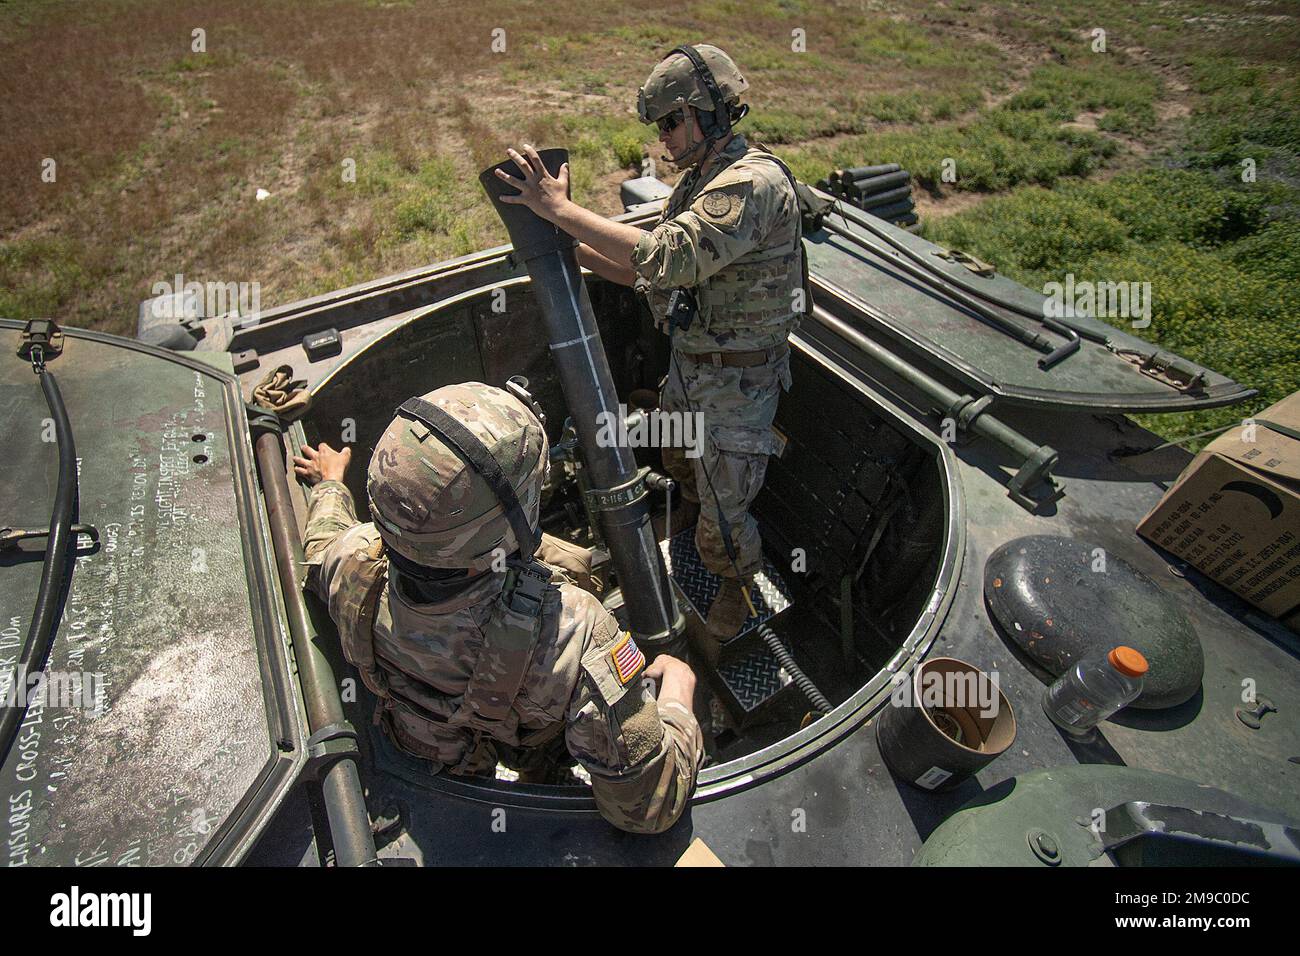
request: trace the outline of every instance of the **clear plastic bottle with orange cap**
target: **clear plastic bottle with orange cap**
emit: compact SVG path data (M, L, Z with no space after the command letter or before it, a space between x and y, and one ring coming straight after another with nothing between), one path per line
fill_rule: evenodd
M1052 721L1071 735L1084 738L1092 736L1097 725L1135 699L1141 692L1149 664L1142 654L1129 646L1118 646L1108 652L1082 659L1069 669L1044 691L1043 708Z

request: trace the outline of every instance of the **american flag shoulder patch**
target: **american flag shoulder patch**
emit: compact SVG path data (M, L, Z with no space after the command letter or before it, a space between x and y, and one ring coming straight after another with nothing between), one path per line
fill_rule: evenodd
M646 663L644 655L639 649L632 638L630 632L624 632L623 637L610 652L610 656L616 676L622 685L626 685L639 673Z

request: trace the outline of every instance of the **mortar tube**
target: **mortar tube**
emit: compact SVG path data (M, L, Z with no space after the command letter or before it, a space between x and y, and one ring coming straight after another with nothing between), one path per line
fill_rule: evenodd
M512 189L494 174L499 168L516 177L520 171L510 160L483 171L478 178L507 229L514 248L514 258L526 267L547 331L550 348L592 485L598 491L629 489L618 503L608 504L599 511L601 527L622 592L629 626L638 644L650 659L665 651L680 657L684 647L684 617L677 607L650 520L648 494L633 489L639 473L631 448L602 446L597 440L603 422L616 429L620 410L611 372L586 287L576 260L576 240L523 205L503 203L500 197ZM538 153L546 169L555 176L567 158L567 149L546 149Z

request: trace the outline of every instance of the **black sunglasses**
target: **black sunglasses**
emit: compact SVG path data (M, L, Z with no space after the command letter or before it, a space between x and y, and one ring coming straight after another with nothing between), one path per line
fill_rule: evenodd
M684 117L681 110L677 110L660 118L656 122L661 133L667 133L672 131L683 121Z

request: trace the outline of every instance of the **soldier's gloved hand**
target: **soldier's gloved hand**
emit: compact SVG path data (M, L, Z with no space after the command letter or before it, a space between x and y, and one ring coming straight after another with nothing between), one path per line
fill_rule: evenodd
M690 666L681 660L668 655L661 655L643 671L644 676L654 679L660 685L657 700L661 703L677 702L693 713L692 703L695 690L696 678Z
M326 443L321 443L316 450L307 444L302 446L303 456L293 456L294 470L298 476L309 484L314 485L325 480L343 481L351 456L351 449L347 447L338 452Z

